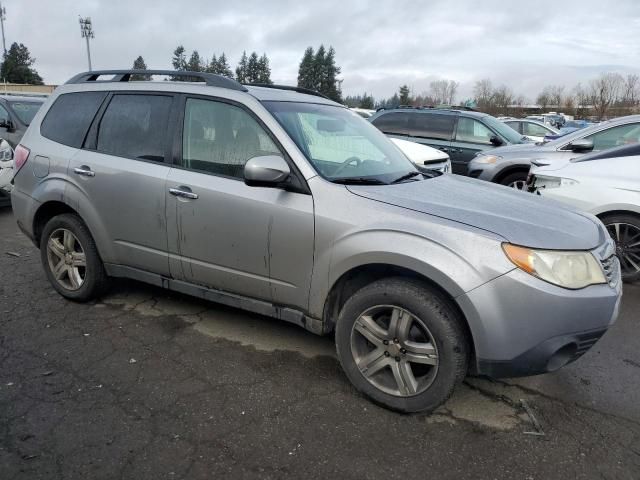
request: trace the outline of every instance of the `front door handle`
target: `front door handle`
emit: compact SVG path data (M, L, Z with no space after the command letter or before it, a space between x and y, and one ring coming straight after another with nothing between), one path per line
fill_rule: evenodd
M84 176L93 177L95 176L95 172L92 171L91 168L85 165L80 166L82 167L78 167L74 168L74 173Z
M190 188L183 186L179 186L181 187L170 188L169 193L175 196L188 199L192 199L194 200L199 198L198 194L192 192Z

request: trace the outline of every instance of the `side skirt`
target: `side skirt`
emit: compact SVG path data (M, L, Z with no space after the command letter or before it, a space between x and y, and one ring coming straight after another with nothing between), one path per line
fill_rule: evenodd
M104 263L107 276L132 279L173 291L182 293L192 296L274 318L295 324L313 333L320 335L324 334L323 321L307 316L301 311L287 307L275 305L271 303L207 287L169 278L156 274L135 268L121 265Z

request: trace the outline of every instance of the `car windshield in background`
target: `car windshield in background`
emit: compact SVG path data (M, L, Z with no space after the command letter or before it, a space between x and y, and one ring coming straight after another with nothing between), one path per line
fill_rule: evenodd
M36 114L42 105L42 102L22 102L10 101L9 103L11 107L16 114L24 125L29 125Z
M274 116L321 175L329 180L344 183L370 183L374 184L391 183L401 178L414 176L420 178L414 165L378 129L355 113L342 107L307 103L287 102L264 102L265 106Z
M504 123L491 116L486 116L482 118L483 122L495 131L496 131L510 143L512 144L527 143L527 140L521 134L510 127Z

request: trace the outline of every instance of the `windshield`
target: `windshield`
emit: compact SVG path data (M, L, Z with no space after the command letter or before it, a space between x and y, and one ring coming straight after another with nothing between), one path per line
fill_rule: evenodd
M497 132L511 144L527 143L529 141L519 133L508 126L504 123L491 116L486 116L481 119L485 124Z
M338 106L291 102L263 102L265 106L274 116L320 174L331 181L347 180L366 181L373 183L390 183L407 174L418 172L413 164L387 137L371 124L352 111Z
M19 102L11 101L9 103L11 107L18 117L19 117L20 121L26 125L29 125L36 114L42 105L42 102Z

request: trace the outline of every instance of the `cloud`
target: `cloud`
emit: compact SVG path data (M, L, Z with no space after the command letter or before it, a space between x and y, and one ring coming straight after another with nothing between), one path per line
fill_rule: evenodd
M84 0L32 1L6 0L3 4L7 9L6 34L8 42L18 41L27 45L37 61L35 66L48 83L60 83L86 68L85 44L80 37L78 15L92 16L95 34L90 46L94 68L127 68L141 54L151 68L170 68L171 53L179 43L189 51L196 49L204 59L225 52L234 66L243 50L266 52L271 60L273 80L295 84L299 61L306 46L334 45L338 64L342 67L343 91L347 94L368 92L377 97L389 96L406 82L418 93L427 89L430 81L436 78L451 78L460 82L460 96L470 96L474 81L489 77L496 84L504 83L532 99L546 83L559 83L571 86L611 67L622 72L638 71L640 56L636 33L640 24L640 3L635 0L619 0L605 9L601 0L576 0L524 2L457 0L420 2L399 0L393 2L312 0L306 2L246 0L242 2L195 0L180 2L165 0Z

